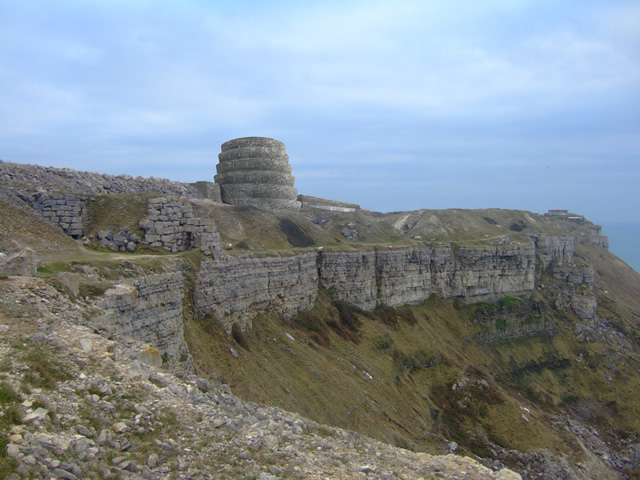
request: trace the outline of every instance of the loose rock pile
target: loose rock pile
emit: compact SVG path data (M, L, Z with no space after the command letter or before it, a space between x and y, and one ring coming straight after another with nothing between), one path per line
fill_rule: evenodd
M165 195L186 195L196 198L202 198L202 193L193 186L189 184L151 177L146 178L140 177L133 178L129 175L112 175L78 171L67 168L44 167L35 165L10 163L0 161L0 184L5 184L17 188L24 188L31 191L37 185L50 191L71 192L88 195L94 194L160 192Z
M100 246L115 251L127 251L131 252L135 251L137 244L139 244L141 240L138 235L130 231L128 227L124 227L116 230L113 226L104 230L98 231L96 235Z

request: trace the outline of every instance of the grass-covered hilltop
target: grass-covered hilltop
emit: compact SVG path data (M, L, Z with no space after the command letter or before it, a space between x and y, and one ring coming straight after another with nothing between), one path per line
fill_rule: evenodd
M9 478L398 478L609 479L640 478L640 275L608 251L607 233L577 213L554 211L544 214L512 210L432 210L380 213L332 200L299 195L300 211L275 213L250 206L225 204L212 200L211 185L105 175L0 162L0 470Z

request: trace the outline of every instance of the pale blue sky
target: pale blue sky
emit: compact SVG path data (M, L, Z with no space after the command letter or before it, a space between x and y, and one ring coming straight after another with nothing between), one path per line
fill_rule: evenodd
M426 208L514 208L541 212L562 207L585 215L596 223L640 220L640 1L539 0L254 2L176 1L0 1L0 160L111 173L163 177L183 181L212 180L221 143L240 136L268 136L286 142L299 192L357 203L371 210L387 211Z

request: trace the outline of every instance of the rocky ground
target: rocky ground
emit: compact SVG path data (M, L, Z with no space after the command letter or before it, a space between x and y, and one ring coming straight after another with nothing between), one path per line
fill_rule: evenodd
M519 475L508 470L492 471L472 459L455 455L435 456L395 448L347 431L324 426L282 410L244 401L234 396L227 385L218 385L192 375L178 377L143 363L145 350L153 358L153 352L144 344L96 330L88 325L83 314L92 309L91 305L77 305L40 280L26 277L10 277L0 281L0 425L2 429L0 467L8 479L36 478L49 479L111 478L180 479L220 478L391 479L519 479Z

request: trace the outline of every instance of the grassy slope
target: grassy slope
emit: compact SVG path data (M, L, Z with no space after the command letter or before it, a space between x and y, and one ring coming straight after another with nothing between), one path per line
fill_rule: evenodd
M256 319L253 330L246 333L250 351L243 349L231 338L225 336L213 319L187 322L187 337L201 372L215 372L242 397L283 407L325 423L352 429L394 444L414 449L443 451L447 439L457 440L468 453L487 454L480 440L483 430L496 443L525 452L545 448L570 453L572 449L550 426L546 412L506 382L501 383L495 378L508 371L511 357L521 364L539 359L558 347L547 339L529 338L482 348L463 339L478 329L470 324L470 307L459 310L451 300L432 299L421 306L411 308L418 322L414 326L400 319L397 327L386 325L378 320L361 317L357 343L344 339L329 328L330 346L322 346L315 343L313 333L291 321L268 316ZM403 359L437 357L437 365L410 371ZM326 296L315 308L325 317L335 316ZM534 412L529 424L522 420L520 406L527 406ZM464 378L469 378L470 388L456 392L451 387ZM550 373L548 384L557 384L556 373ZM229 353L231 347L241 355L237 360ZM532 378L531 382L541 382L545 389L551 388L544 381ZM476 382L487 381L488 389Z
M30 215L22 210L0 200L0 251L14 250L17 244L22 247L29 246L37 252L54 251L74 251L79 248L78 243L63 233L61 229L43 222L34 214Z

